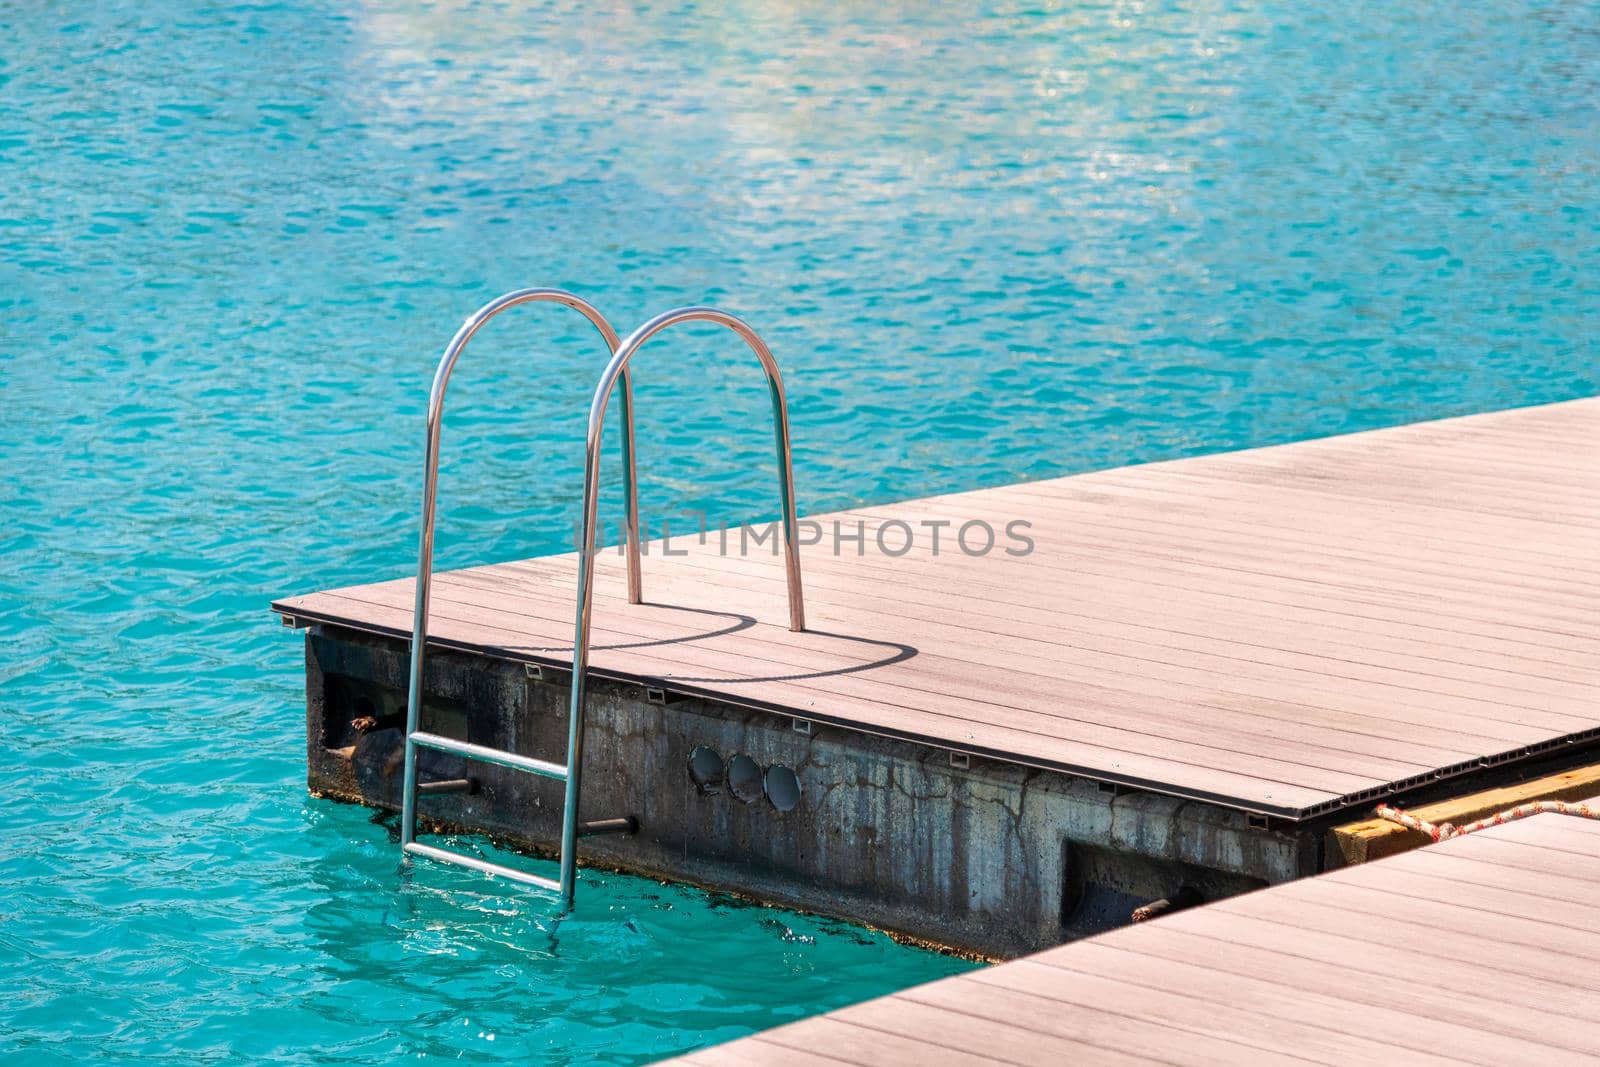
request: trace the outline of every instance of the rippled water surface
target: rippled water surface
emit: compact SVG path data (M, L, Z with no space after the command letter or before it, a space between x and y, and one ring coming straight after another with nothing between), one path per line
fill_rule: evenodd
M21 1063L466 1060L639 1062L964 967L848 928L620 876L586 876L577 917L555 927L544 904L461 873L428 869L403 887L389 830L366 811L304 797L301 651L264 611L270 596L405 573L413 554L421 406L434 357L463 314L502 289L540 283L578 289L625 328L674 303L714 301L744 314L768 336L791 381L800 502L809 511L1584 394L1599 380L1600 8L1586 4L1111 3L984 7L923 4L456 4L0 3L0 782L0 1054ZM573 316L544 307L504 319L471 350L453 386L441 522L443 563L485 562L557 549L574 516L582 415L601 354ZM654 341L638 364L642 476L652 515L770 513L762 389L736 339L691 329Z

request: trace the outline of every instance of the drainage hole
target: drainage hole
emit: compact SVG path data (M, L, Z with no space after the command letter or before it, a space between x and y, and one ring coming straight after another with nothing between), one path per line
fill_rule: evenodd
M691 752L688 761L688 774L702 795L710 796L719 794L725 779L725 767L722 759L716 751L704 745L695 747Z
M729 791L737 799L746 804L752 803L761 798L764 792L764 774L759 764L749 756L740 754L733 757L727 763L726 775Z
M796 808L801 798L801 787L797 776L792 769L782 766L772 766L767 769L764 781L766 795L773 806L780 812L786 812Z

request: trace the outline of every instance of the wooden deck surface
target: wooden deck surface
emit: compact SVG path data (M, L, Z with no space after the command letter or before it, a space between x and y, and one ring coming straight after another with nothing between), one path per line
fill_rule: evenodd
M1550 1065L1600 1062L1600 822L1548 813L1376 862L1239 896L782 1027L672 1061L688 1067L788 1067L1094 1064L1236 1065L1257 1063Z
M787 631L781 559L678 536L668 559L657 542L644 563L645 605L626 604L621 556L604 551L598 567L592 664L596 673L943 747L1297 820L1600 733L1600 397L1275 447L1160 463L817 516L825 539L802 553L809 632ZM430 637L441 646L548 664L570 663L575 557L569 554L437 575ZM280 600L273 608L302 620L409 637L413 581L406 578ZM952 547L953 531L968 520L985 520L1001 533L1012 519L1031 523L1032 554L971 557ZM892 559L871 548L876 529L897 519L918 533L912 552ZM833 554L833 521L866 528L868 554ZM949 520L935 557L923 523Z

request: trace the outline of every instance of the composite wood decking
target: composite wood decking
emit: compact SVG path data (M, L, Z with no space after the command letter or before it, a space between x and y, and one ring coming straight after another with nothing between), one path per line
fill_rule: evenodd
M1105 1064L1234 1065L1269 1062L1530 1065L1600 1063L1600 996L1593 977L1600 968L1600 822L1548 813L1361 866L1254 892L782 1027L674 1060L688 1067L786 1067Z
M597 674L1017 763L1290 819L1308 818L1439 779L1600 735L1600 398L1040 481L813 517L824 539L802 550L808 632L787 631L782 560L765 546L740 555L735 532L725 556L716 538L675 537L669 557L657 541L644 562L645 605L627 604L622 556L604 551L598 561L591 668ZM437 574L429 638L440 646L550 665L570 664L576 557L571 554ZM409 638L413 582L406 578L279 600L273 608L296 619ZM973 558L952 545L955 530L972 519L990 523L1001 544ZM833 523L866 532L867 554L834 553ZM1033 552L1007 555L1005 526L1024 520ZM892 549L906 540L897 521L915 533L913 550L892 559L873 547L880 527ZM948 520L935 556L926 523Z

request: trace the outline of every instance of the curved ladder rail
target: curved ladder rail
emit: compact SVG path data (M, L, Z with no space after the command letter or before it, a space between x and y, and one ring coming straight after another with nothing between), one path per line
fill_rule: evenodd
M599 382L591 406L586 437L584 495L578 561L578 577L563 824L559 865L561 902L565 910L572 906L576 875L576 842L580 829L578 817L585 710L585 686L591 627L592 575L599 481L599 457L607 402L618 377L626 375L629 361L646 341L668 327L682 322L705 321L725 326L740 336L757 356L766 375L773 412L779 474L782 535L785 558L790 630L799 632L805 629L787 405L781 374L773 354L753 329L735 316L714 308L695 306L667 311L646 322L620 343Z
M509 292L484 305L463 323L444 350L432 383L428 405L420 537L407 712L401 829L403 855L416 854L485 870L483 862L415 842L418 746L494 763L547 777L566 778L566 769L559 765L465 743L420 731L426 639L431 592L437 480L443 406L448 382L461 352L482 326L502 312L523 303L548 302L563 304L580 312L597 329L613 357L620 344L616 331L595 307L573 293L551 288L531 288ZM642 597L640 568L631 375L623 374L621 408L628 585L629 602L639 603ZM550 880L488 865L495 872L560 893L560 886Z
M599 454L607 403L620 378L622 388L629 601L641 602L630 360L645 342L664 329L679 322L704 321L723 325L737 333L756 354L766 375L774 414L790 630L805 629L787 406L781 374L770 350L748 325L728 313L709 307L685 307L657 315L620 342L598 311L574 295L559 290L535 289L510 293L483 307L455 334L442 359L430 395L422 525L408 708L402 824L403 856L419 855L510 879L559 894L564 912L572 907L576 880L576 839L591 833L631 832L637 825L631 817L581 825L578 820L585 710L585 677L588 659L599 479ZM488 319L515 304L538 300L561 302L585 314L606 339L613 352L592 400L586 436L585 472L567 761L561 765L419 731L427 615L431 585L433 523L440 424L445 385L462 348ZM559 881L415 842L416 749L420 746L564 781L565 788ZM466 785L465 781L435 783L438 792Z

